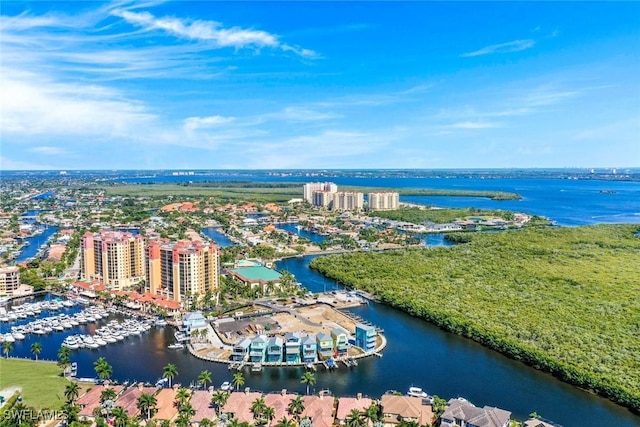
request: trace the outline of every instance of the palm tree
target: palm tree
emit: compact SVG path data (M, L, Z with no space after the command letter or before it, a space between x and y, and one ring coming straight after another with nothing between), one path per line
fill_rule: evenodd
M306 417L301 420L300 419L299 426L302 427L313 427L313 423L311 418L310 417Z
M303 375L301 379L301 383L306 384L307 389L307 393L305 394L309 395L309 387L314 385L316 382L315 376L312 372L306 371Z
M212 382L212 378L211 373L207 370L201 372L198 378L198 383L202 385L205 390L207 385L207 384Z
M403 420L398 423L398 427L419 427L419 425L417 421L411 420Z
M122 407L117 406L113 409L112 414L114 418L114 426L117 427L126 427L129 420L127 414Z
M263 411L263 415L268 422L269 427L271 425L271 421L275 418L275 410L274 408L266 405Z
M292 420L290 420L285 417L284 417L276 423L274 427L295 427L296 423Z
M112 388L108 387L104 389L103 389L100 396L100 402L103 403L108 400L115 400L117 394L115 390Z
M70 364L71 362L70 358L70 354L71 350L67 347L65 346L61 346L58 352L58 364L63 370L63 376L66 369Z
M171 388L172 384L172 379L176 377L178 373L176 365L172 364L167 364L163 369L163 378L168 378L169 380L169 388Z
M229 396L229 393L219 390L218 389L213 395L211 399L211 403L215 405L218 410L219 415L220 413L222 408L226 403Z
M146 418L148 421L151 417L151 414L155 408L157 403L156 398L152 394L148 393L142 393L139 397L137 401L137 408L142 412L146 412Z
M190 403L186 402L180 406L178 419L177 417L176 422L177 427L189 427L191 419L195 414L195 410Z
M186 388L182 387L180 387L177 392L175 397L177 405L179 408L186 404L189 400L191 396L190 396L189 392Z
M76 405L70 402L67 402L62 408L62 412L65 416L65 419L68 424L72 424L73 422L77 421L78 417L78 414L80 410L81 409L79 405Z
M301 415L304 411L305 407L304 406L304 402L301 396L297 396L297 397L290 401L289 405L288 406L288 412L295 417L295 419L299 421L300 414Z
M236 387L236 391L238 391L240 386L241 387L245 384L245 380L243 375L242 372L237 372L233 375L232 384Z
M105 380L110 378L113 372L112 366L108 363L104 357L99 357L94 363L94 368L97 375L101 380Z
M34 354L36 360L38 360L38 356L41 352L42 350L42 345L38 342L34 342L31 346L31 350L32 354Z
M4 353L6 358L8 358L9 353L13 350L13 343L11 342L6 341L2 343L3 353Z
M252 404L250 409L253 414L255 420L256 419L260 419L263 414L266 407L266 405L265 401L263 397L260 397L255 400Z
M235 418L233 418L233 419L229 421L227 427L240 427L241 423Z
M374 402L372 402L370 406L365 410L363 415L364 415L365 420L372 421L370 422L374 423L379 420L379 409L378 405Z
M72 383L67 384L65 388L64 395L67 400L67 402L71 404L78 398L80 390L78 384L74 382L70 382Z
M346 426L349 427L364 427L365 425L362 412L361 412L357 409L354 408L349 414L346 419Z

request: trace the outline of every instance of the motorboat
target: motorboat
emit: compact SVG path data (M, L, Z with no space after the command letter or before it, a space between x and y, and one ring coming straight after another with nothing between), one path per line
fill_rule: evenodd
M223 391L230 391L232 390L232 386L230 382L228 381L226 381L221 384L220 389Z
M175 343L170 345L166 348L173 349L183 349L185 347L184 344L179 343Z

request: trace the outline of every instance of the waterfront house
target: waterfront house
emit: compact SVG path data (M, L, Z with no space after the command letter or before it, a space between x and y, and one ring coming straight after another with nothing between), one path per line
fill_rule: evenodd
M185 330L189 333L193 330L202 328L206 328L208 326L208 322L201 311L197 311L193 312L190 312L183 315L182 324Z
M81 408L78 414L80 419L87 420L94 418L94 409L101 407L100 395L107 388L113 389L118 396L124 388L123 386L111 386L97 385L89 390L83 395L76 399L76 404L81 406Z
M361 393L358 393L357 397L341 397L338 399L338 403L336 415L336 419L340 425L344 425L347 419L351 412L355 409L361 412L363 412L370 407L373 402L370 398L363 397Z
M413 421L420 425L432 425L435 421L435 417L432 410L432 406L423 399L419 397L408 396L389 394L382 395L381 402L382 421L386 427L394 427L402 421Z
M177 387L172 388L165 388L160 390L155 396L157 403L156 405L157 411L151 419L154 420L159 424L164 420L171 421L178 415L178 408L175 403L177 392Z
M287 389L284 389L280 392L275 392L269 393L264 396L265 404L270 407L274 408L275 412L274 420L278 421L284 418L289 420L293 419L293 415L289 413L288 409L289 403L297 397L297 394L287 393Z
M316 335L317 351L320 359L327 359L333 356L333 338L325 333L321 332Z
M140 413L137 404L138 398L144 393L155 394L158 388L152 387L144 387L143 383L139 383L133 386L128 389L118 397L117 397L115 401L115 405L123 408L129 417L137 417Z
M332 427L334 420L334 400L333 396L327 396L321 395L319 396L303 396L304 410L301 415L301 418L309 417L312 421L314 427Z
M267 351L267 362L281 362L283 355L283 339L279 337L273 337L268 340Z
M264 335L259 335L252 340L250 347L250 351L249 355L251 363L259 363L264 362L267 345L267 337Z
M302 347L302 361L305 363L313 363L317 361L317 344L315 338L311 335L307 335L301 339Z
M251 409L251 407L254 401L262 397L262 394L258 392L251 392L248 388L243 392L232 392L229 396L225 404L221 409L221 413L227 414L229 420L236 419L241 423L246 422L253 426L255 421Z
M486 406L482 408L476 407L465 399L460 398L449 400L447 408L441 416L441 427L509 427L511 412L503 410L498 408Z
M285 345L285 362L291 362L296 363L300 361L301 343L301 335L297 332L287 332L284 337ZM315 357L315 351L314 354Z
M246 337L241 339L234 344L232 353L231 360L236 361L243 361L247 360L249 353L252 340L250 338Z
M333 340L334 346L334 352L337 357L346 356L348 351L348 333L344 330L340 328L334 328L331 332L331 336Z
M376 345L377 336L377 332L375 327L371 325L365 325L361 323L357 323L355 327L355 344L366 352L370 352L374 350Z
M198 425L203 419L214 420L217 418L215 408L211 403L212 393L207 390L195 390L193 393L189 402L196 413L191 418L191 423Z

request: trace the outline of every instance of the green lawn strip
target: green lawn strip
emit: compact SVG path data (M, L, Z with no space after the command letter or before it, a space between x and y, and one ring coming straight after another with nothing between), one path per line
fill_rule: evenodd
M566 381L595 391L636 411L640 411L640 279L640 237L633 235L640 228L636 225L599 225L573 228L534 228L496 233L472 233L470 243L448 248L357 254L318 258L311 263L312 267L346 285L371 292L383 302L430 321L447 330L468 337L537 368L550 372Z
M25 405L38 409L60 409L65 402L64 393L65 388L69 381L61 376L62 369L54 362L22 360L24 359L1 358L0 363L0 390L7 388L16 386L21 388Z

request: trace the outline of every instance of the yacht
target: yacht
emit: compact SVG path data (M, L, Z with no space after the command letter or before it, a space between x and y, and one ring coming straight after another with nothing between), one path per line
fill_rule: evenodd
M220 389L223 391L232 391L233 388L230 382L228 381L226 381L221 384Z
M185 347L184 344L179 343L175 343L168 346L169 349L183 349Z

